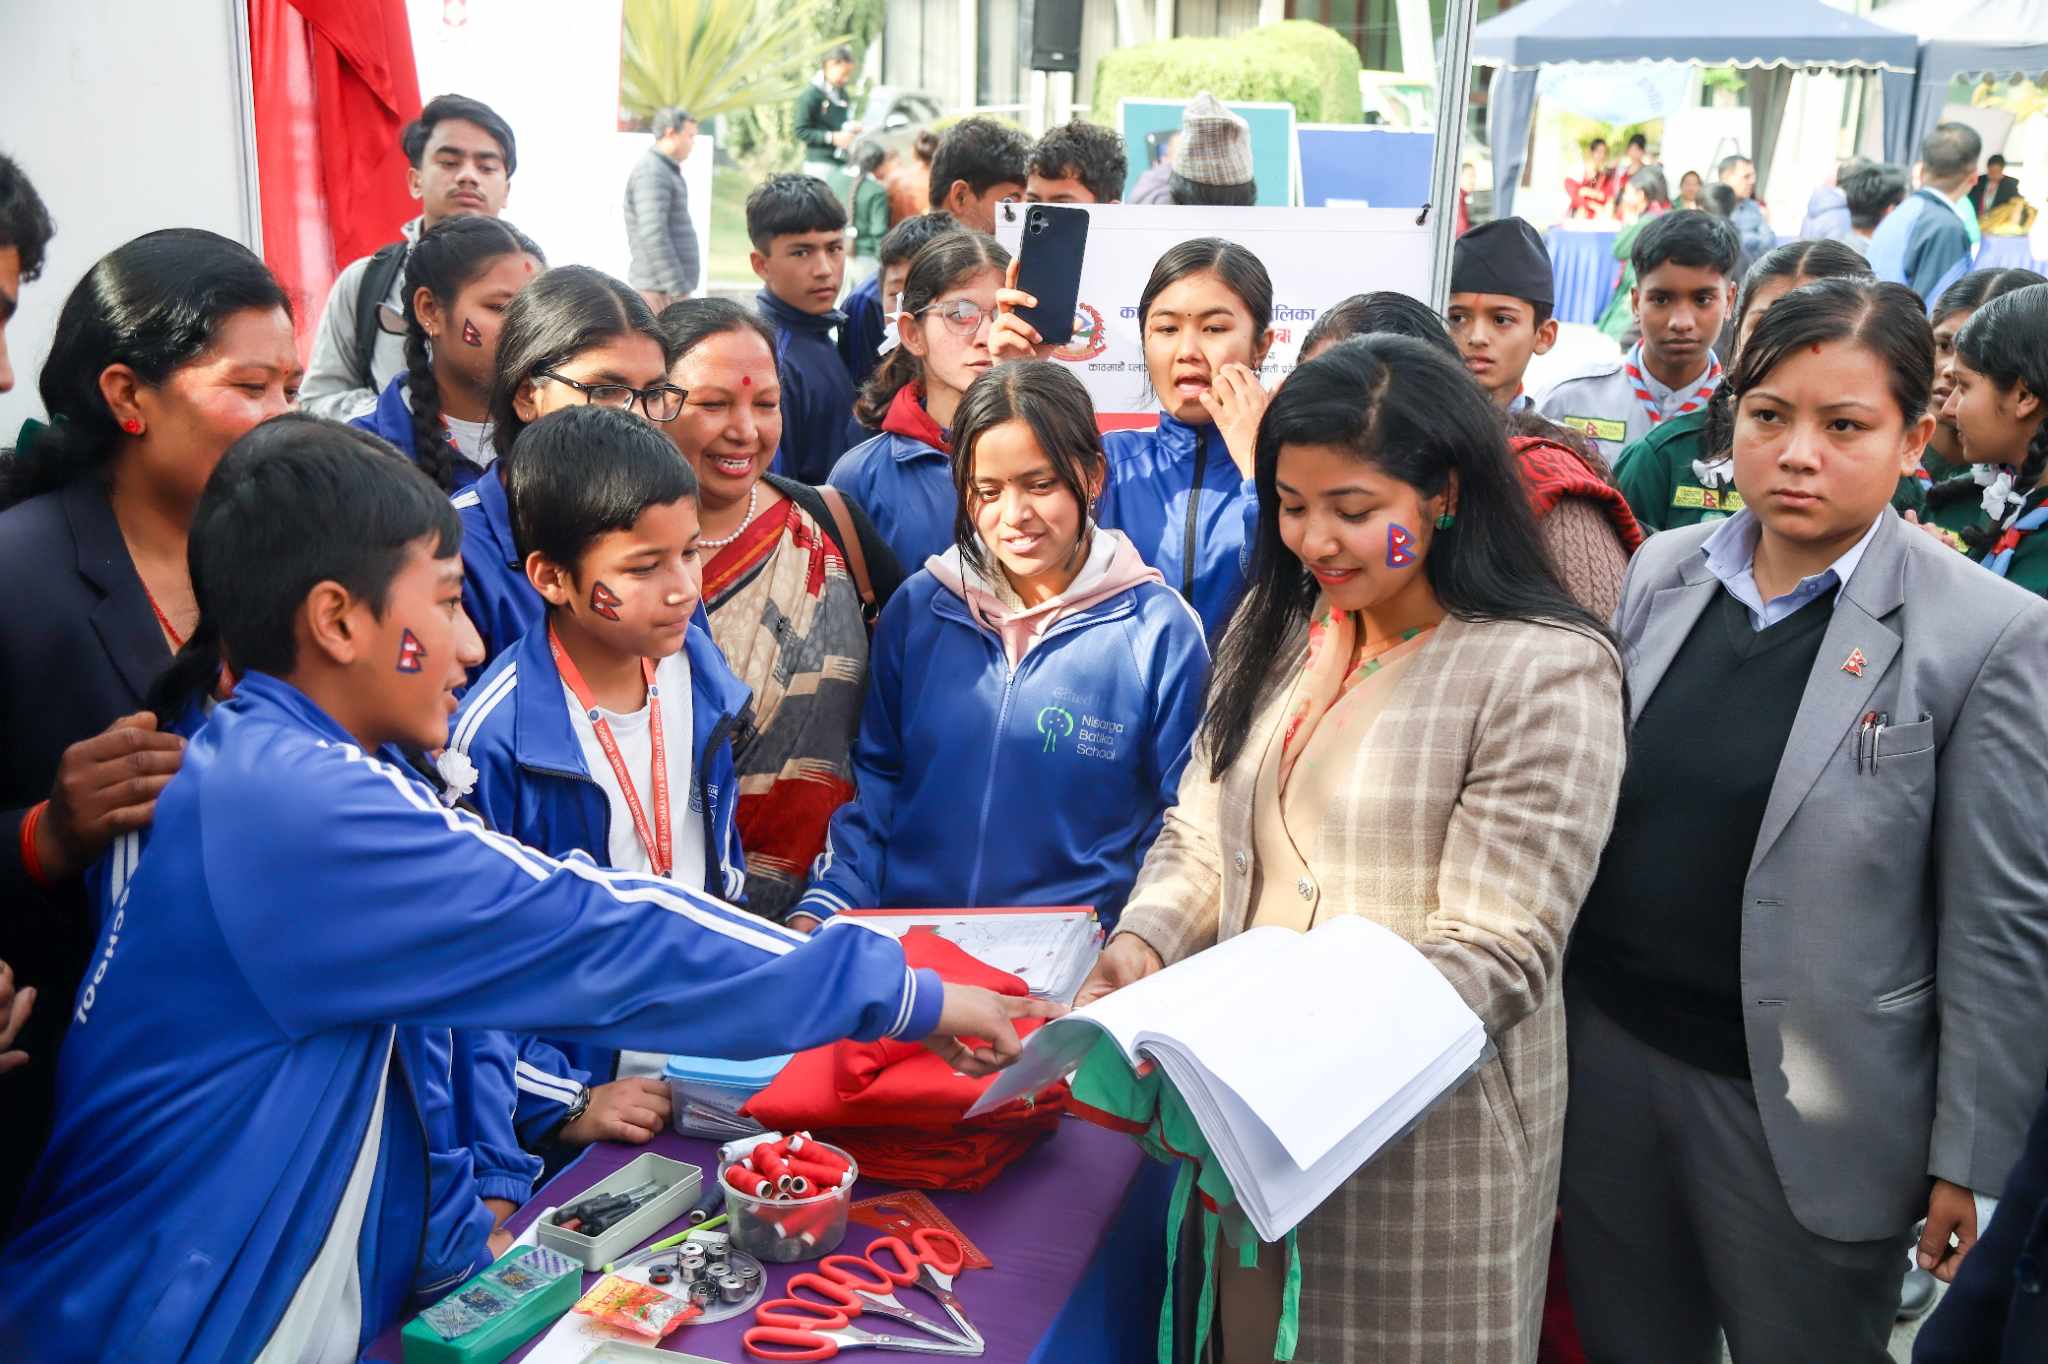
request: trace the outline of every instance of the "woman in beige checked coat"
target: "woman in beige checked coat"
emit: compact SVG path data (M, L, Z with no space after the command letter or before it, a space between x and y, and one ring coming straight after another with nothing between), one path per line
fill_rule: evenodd
M1484 1022L1500 1053L1300 1225L1299 1341L1291 1358L1321 1364L1514 1364L1534 1360L1557 1184L1566 1081L1559 961L1612 819L1625 753L1622 668L1605 628L1574 605L1550 570L1494 413L1459 365L1405 337L1348 341L1293 373L1265 413L1256 450L1260 521L1249 590L1221 646L1197 751L1084 1001L1257 924L1309 928L1321 915L1362 914L1401 933L1440 968ZM1226 1364L1273 1360L1287 1266L1279 1247L1264 1247L1254 1270L1221 1253L1210 1355Z

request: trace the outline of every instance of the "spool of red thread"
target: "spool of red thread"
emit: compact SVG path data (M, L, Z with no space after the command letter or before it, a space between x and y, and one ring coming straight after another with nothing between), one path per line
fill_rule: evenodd
M770 1181L749 1170L742 1164L734 1164L725 1171L724 1180L730 1187L750 1197L764 1198L773 1197L774 1186Z

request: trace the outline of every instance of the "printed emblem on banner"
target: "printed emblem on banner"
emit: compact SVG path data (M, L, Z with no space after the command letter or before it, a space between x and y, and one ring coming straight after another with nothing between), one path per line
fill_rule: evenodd
M1598 440L1613 442L1623 442L1626 438L1627 422L1586 416L1568 415L1563 418L1563 424Z
M418 638L409 628L405 628L402 633L399 656L396 665L396 670L402 673L413 674L419 673L422 668L422 662L426 652Z
M1107 349L1108 339L1101 314L1089 304L1077 303L1072 340L1050 352L1050 357L1071 363L1079 363L1099 357Z
M1059 706L1048 706L1040 710L1036 718L1036 730L1046 738L1042 752L1050 754L1056 751L1057 741L1063 737L1070 737L1075 731L1075 722L1072 713Z

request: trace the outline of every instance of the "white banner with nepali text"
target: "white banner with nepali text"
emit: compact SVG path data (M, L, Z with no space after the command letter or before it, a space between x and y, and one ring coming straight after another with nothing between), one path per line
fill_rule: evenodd
M1138 313L1139 298L1158 258L1179 242L1215 236L1245 246L1264 263L1274 283L1273 344L1260 373L1269 388L1295 367L1301 343L1320 314L1351 295L1390 289L1427 300L1430 281L1431 229L1417 222L1420 209L1204 207L1160 205L1085 205L1090 217L1074 338L1053 357L1074 367L1092 396L1102 430L1151 426L1159 410L1147 378ZM997 237L1014 255L1022 238L1025 204L1006 204L997 211Z

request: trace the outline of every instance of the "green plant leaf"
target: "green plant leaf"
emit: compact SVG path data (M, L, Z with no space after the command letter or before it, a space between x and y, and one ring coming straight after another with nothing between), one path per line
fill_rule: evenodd
M626 113L643 119L664 106L682 107L701 120L794 99L824 55L851 35L818 36L816 24L825 0L799 0L785 5L769 0L626 0L622 30L620 102Z

